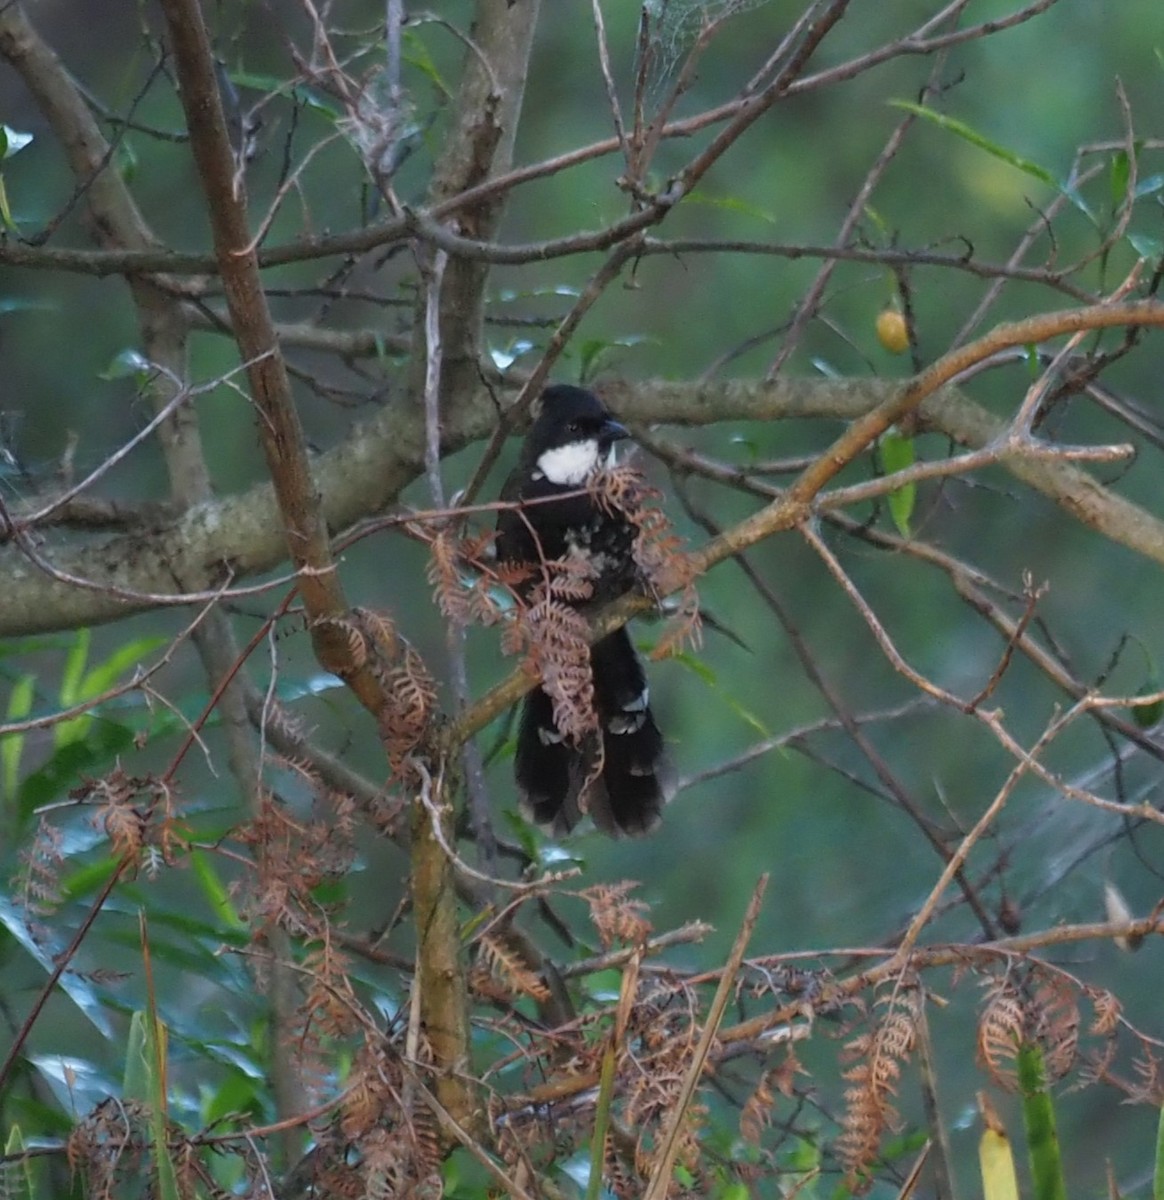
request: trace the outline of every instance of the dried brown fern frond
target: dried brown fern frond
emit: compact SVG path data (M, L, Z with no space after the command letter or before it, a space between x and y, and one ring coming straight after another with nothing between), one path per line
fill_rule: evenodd
M529 664L541 675L544 689L552 700L556 728L571 742L580 743L598 728L588 639L589 627L585 617L564 600L543 593L536 596L522 623L528 643Z
M441 527L434 532L429 542L430 557L426 570L426 577L433 590L434 599L439 610L445 618L462 625L467 624L471 615L466 587L463 583L458 541L448 527Z
M20 898L32 936L39 942L43 931L36 919L51 916L63 901L60 884L65 864L64 836L60 829L41 816L34 836L29 845L20 852L21 871L14 883L12 894Z
M130 778L119 766L100 779L85 785L83 792L88 802L95 806L94 823L102 826L111 843L115 856L139 853L146 844L148 821L144 806L139 807L139 801L148 784L145 780Z
M1136 1083L1129 1091L1129 1098L1135 1102L1144 1103L1160 1106L1164 1101L1164 1069L1154 1051L1147 1043L1141 1042L1140 1052L1133 1061L1133 1069L1136 1075Z
M979 1061L998 1085L1011 1092L1017 1088L1017 1071L1015 1060L1026 1033L1026 1011L1023 996L1008 974L988 979L986 1000L979 1018L977 1034L977 1051Z
M652 927L644 914L650 910L646 902L628 898L630 892L640 884L633 881L624 881L617 884L599 884L578 893L589 905L591 918L604 948L609 950L616 941L631 945L640 945L651 935Z
M75 1125L66 1144L66 1156L73 1174L81 1173L86 1182L85 1194L90 1197L108 1200L121 1195L126 1179L131 1178L140 1170L145 1158L147 1142L147 1118L142 1106L135 1101L110 1099L101 1102Z
M694 580L694 570L681 539L659 503L663 495L647 483L636 468L625 463L596 472L587 485L596 502L608 512L620 514L635 530L632 552L644 588L650 593L665 593L685 586Z
M405 643L397 661L386 672L384 680L387 705L380 715L380 730L393 775L398 777L404 773L406 760L426 738L436 706L437 694L436 684L421 656L412 646Z
M775 1096L771 1088L770 1071L765 1071L760 1076L759 1080L741 1109L739 1120L739 1128L741 1137L752 1146L757 1147L761 1144L763 1133L771 1123L772 1113L775 1103Z
M251 848L255 869L241 894L241 905L257 936L274 924L294 933L314 937L326 936L326 913L311 893L323 881L339 876L350 867L353 851L352 841L343 835L343 827L326 814L326 820L299 820L271 789L259 788L255 818L237 831L238 840Z
M300 1009L305 1027L330 1038L342 1037L360 1030L367 1023L361 1019L362 1007L352 988L347 956L326 937L309 949L304 959L303 968L309 975L310 983Z
M388 1054L380 1039L366 1036L357 1053L348 1078L340 1111L340 1128L348 1142L357 1142L374 1127L400 1115L400 1097L403 1078L398 1060Z
M1093 1019L1088 1032L1094 1036L1110 1038L1117 1032L1123 1009L1121 1001L1111 992L1106 989L1092 986L1086 990L1093 1009Z
M844 1091L846 1108L836 1149L847 1172L846 1185L855 1190L860 1188L863 1174L876 1158L884 1131L900 1127L900 1118L894 1105L902 1066L909 1058L915 1044L924 1000L921 989L912 982L898 980L890 991L876 998L873 1028L853 1039L844 1047L844 1057L858 1061L842 1075L851 1085Z
M1061 1080L1075 1063L1079 1044L1080 1014L1075 991L1062 976L1051 974L1040 977L1027 1006L1027 1040L1036 1040L1043 1050L1046 1074L1049 1081Z
M542 1003L550 999L550 991L541 976L535 971L531 970L519 948L508 939L503 929L482 935L478 942L478 965L494 981L503 985L510 995L526 995Z

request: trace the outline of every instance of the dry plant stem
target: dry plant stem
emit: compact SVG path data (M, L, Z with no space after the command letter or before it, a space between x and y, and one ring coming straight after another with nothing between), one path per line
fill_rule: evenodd
M643 1200L665 1200L670 1183L682 1125L711 1050L753 930L758 919L769 876L764 873L757 883L712 1003L698 1043L692 1055L692 1059L671 1113L671 1118L657 1153L655 1168Z

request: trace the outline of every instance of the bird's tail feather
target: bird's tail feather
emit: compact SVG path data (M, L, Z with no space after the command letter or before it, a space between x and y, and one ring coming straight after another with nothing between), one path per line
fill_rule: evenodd
M552 701L542 688L536 689L526 698L519 727L516 756L516 776L526 816L558 835L570 831L588 810L599 828L613 836L647 834L657 826L676 784L660 731L652 715L644 670L624 628L595 643L591 651L595 704L601 732L601 762L597 737L579 746L567 742L554 725Z

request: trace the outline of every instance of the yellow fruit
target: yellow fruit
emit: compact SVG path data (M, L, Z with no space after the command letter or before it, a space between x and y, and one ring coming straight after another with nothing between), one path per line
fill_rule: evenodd
M895 354L902 354L908 349L909 343L908 332L905 320L902 314L893 308L886 308L879 315L876 322L876 332L881 345L888 351Z

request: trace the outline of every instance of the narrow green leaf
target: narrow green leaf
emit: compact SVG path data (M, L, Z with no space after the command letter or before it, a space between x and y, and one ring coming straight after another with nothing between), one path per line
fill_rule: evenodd
M915 461L915 449L912 437L905 437L894 428L882 435L879 445L883 469L887 475L892 475L913 465ZM910 523L916 500L916 483L909 482L888 494L888 505L892 519L901 536L907 539L911 537Z
M1113 155L1109 177L1111 204L1113 209L1118 209L1124 201L1126 195L1130 173L1130 160L1126 151L1120 150Z
M72 641L64 666L59 693L59 699L62 707L69 707L78 701L81 681L83 677L91 642L91 632L87 627L79 630Z
M233 929L242 929L246 927L231 899L228 890L222 882L209 857L202 850L195 850L190 854L195 876L202 888L204 895L221 923Z
M137 639L120 647L87 673L82 680L79 699L86 699L98 695L107 690L129 669L166 644L169 639L159 636Z
M404 61L418 70L427 78L446 100L452 100L453 93L440 74L424 42L414 30L405 30L403 38L403 55Z
M157 649L166 644L167 639L160 637L149 637L135 640L120 647L105 659L85 673L72 689L74 696L73 703L96 697L111 689L120 677ZM59 747L81 739L87 735L97 714L95 710L59 724L54 729L56 743Z
M1041 1046L1025 1042L1018 1050L1017 1065L1032 1182L1034 1186L1034 1200L1068 1200L1053 1103L1046 1081L1044 1058Z
M754 218L771 225L775 225L779 223L775 214L737 197L731 196L711 196L697 190L686 197L685 203L689 205L701 205Z
M36 1194L32 1170L32 1159L23 1158L18 1161L11 1161L0 1167L3 1174L3 1193L6 1200L35 1200ZM26 1149L19 1124L12 1124L5 1146L5 1153L10 1156L22 1155Z
M13 733L0 739L0 767L2 771L4 792L6 799L15 796L18 790L19 772L26 735ZM7 720L11 722L23 720L31 711L35 688L36 676L26 673L13 685L6 713Z
M694 674L725 703L727 707L765 740L773 735L761 719L742 703L722 688L717 682L714 672L698 659L685 652L671 656L672 660L682 665Z
M912 113L963 139L1001 161L1058 190L1063 190L1052 172L989 138L962 121L915 102L903 100L890 100L889 105Z
M153 1063L150 1055L146 1013L139 1010L132 1013L127 1039L122 1089L124 1098L147 1106L150 1102L153 1090L152 1077Z

